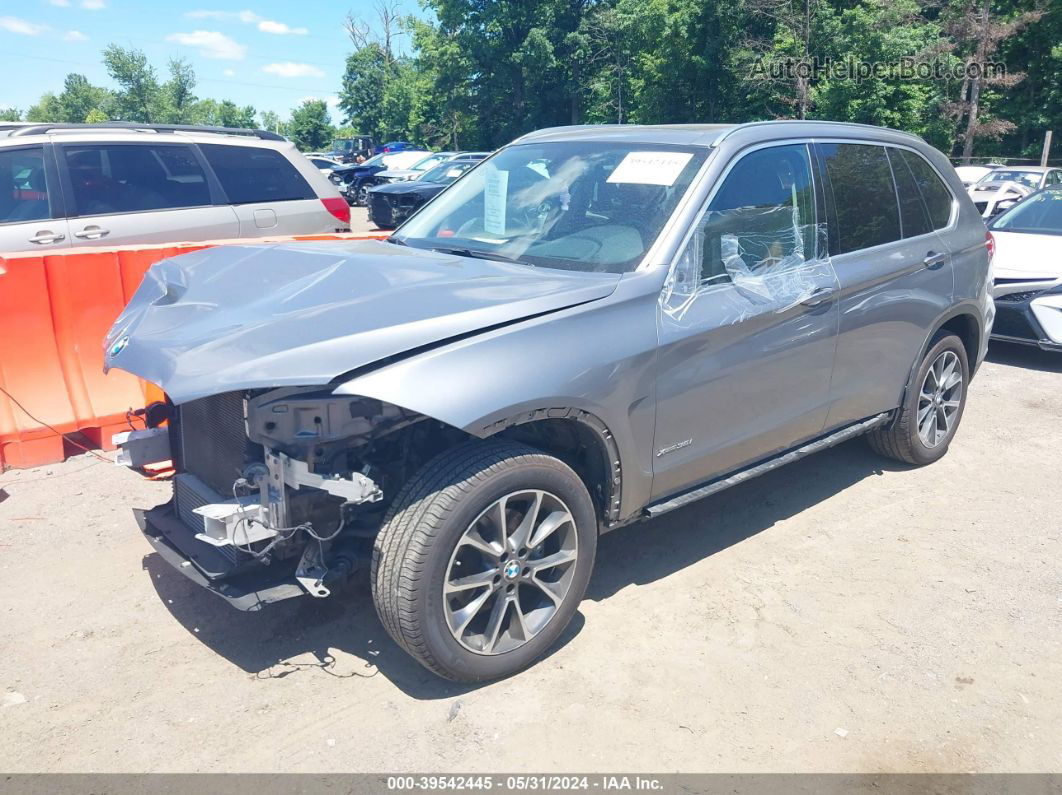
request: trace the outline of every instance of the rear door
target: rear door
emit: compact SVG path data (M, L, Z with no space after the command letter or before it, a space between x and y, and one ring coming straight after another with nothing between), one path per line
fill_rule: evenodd
M822 212L807 144L795 143L757 149L739 156L711 198L673 270L660 302L656 429L654 447L654 497L662 497L766 457L819 434L826 420L838 317L837 285L820 232Z
M897 407L913 366L934 324L952 303L953 287L950 252L937 231L908 160L932 172L932 167L913 150L867 142L819 142L815 147L826 193L832 261L840 283L840 322L827 428L835 428ZM951 217L952 198L945 187L947 219Z
M327 210L318 194L299 170L282 154L270 148L227 144L199 144L200 149L209 163L238 218L240 237L309 234L332 232L347 227ZM316 172L315 176L326 182L326 178Z
M43 251L69 247L70 239L67 221L63 216L61 193L57 188L58 182L49 146L31 145L0 148L0 254L27 251Z
M212 240L235 237L238 229L235 215L229 207L216 203L218 196L211 186L206 169L193 145L178 143L91 143L57 143L58 161L66 195L72 246L109 246L130 244Z

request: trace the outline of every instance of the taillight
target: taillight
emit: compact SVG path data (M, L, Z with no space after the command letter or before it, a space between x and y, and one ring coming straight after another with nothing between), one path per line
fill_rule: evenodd
M346 201L342 198L324 198L320 200L326 210L341 222L349 224L351 217L350 208Z
M996 247L994 238L991 232L986 232L985 246L988 252L990 262L994 257L995 249Z

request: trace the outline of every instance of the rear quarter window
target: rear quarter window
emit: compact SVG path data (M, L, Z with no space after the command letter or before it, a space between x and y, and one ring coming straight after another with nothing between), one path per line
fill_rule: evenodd
M953 199L951 192L945 185L931 165L921 156L908 150L899 150L902 157L908 165L926 204L934 230L947 227L951 215Z
M932 232L933 228L930 217L919 188L901 153L901 149L889 148L889 158L895 179L900 208L903 236L909 238Z
M200 144L200 148L221 183L230 203L240 204L313 199L317 198L314 191L298 171L282 154L270 149L219 144Z

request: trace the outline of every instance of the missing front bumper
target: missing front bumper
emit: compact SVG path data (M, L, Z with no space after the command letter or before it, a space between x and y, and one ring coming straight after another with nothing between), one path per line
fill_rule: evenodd
M227 601L232 606L241 611L257 611L267 604L307 594L295 578L297 561L279 561L266 566L253 559L236 562L218 549L195 538L195 533L179 519L172 501L149 510L137 509L134 514L141 530L160 557L193 582ZM344 578L353 571L353 562L330 569L326 582ZM345 556L344 561L354 560L349 556Z

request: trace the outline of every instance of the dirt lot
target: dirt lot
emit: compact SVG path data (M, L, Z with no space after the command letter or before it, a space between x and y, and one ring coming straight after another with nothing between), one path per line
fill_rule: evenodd
M588 597L559 648L538 666L509 680L473 689L446 684L417 667L385 636L361 583L336 600L295 599L258 614L241 614L191 584L156 557L136 530L128 509L162 502L169 488L83 455L52 467L0 475L0 771L878 771L1062 771L1062 519L1058 503L1062 420L1062 357L1003 347L995 351L974 383L963 426L947 458L925 470L908 470L876 458L859 439L665 517L605 536Z
M366 208L362 207L351 207L351 231L355 233L374 231L379 231L376 226L368 221L368 213Z

